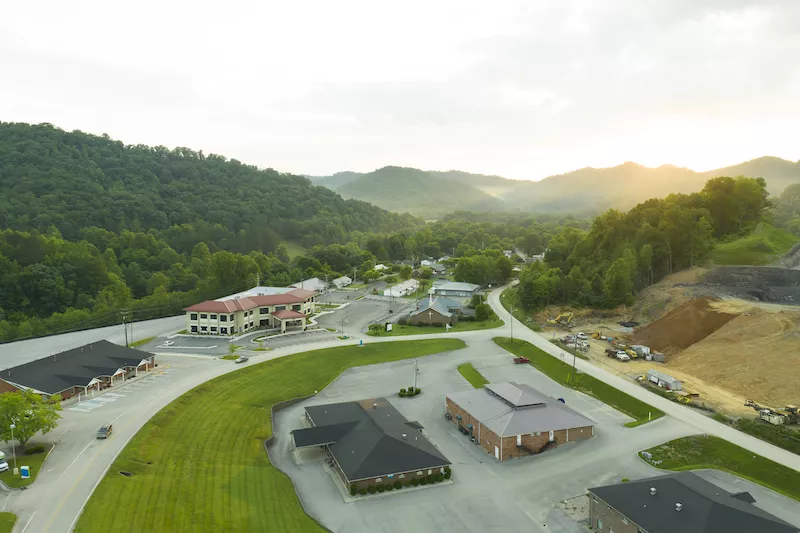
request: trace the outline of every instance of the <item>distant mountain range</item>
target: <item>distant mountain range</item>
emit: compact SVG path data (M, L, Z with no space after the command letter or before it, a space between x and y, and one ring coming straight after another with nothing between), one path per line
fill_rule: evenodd
M611 207L625 209L650 198L663 197L673 193L690 193L700 191L709 178L717 176L737 176L764 177L770 194L778 195L789 185L800 182L800 163L773 157L762 157L733 166L704 172L667 165L651 168L629 162L615 167L598 169L589 167L537 181L513 180L497 176L454 171L427 171L411 168L388 166L369 173L340 172L331 176L307 177L314 183L336 191L344 197L364 200L389 210L410 213L427 218L433 218L458 210L489 211L499 210L535 212L567 211L571 212L602 211Z

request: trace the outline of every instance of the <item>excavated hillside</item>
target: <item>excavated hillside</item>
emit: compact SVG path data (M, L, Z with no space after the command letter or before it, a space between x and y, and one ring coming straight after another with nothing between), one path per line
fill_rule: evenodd
M772 311L760 308L750 308L736 316L698 342L693 344L668 360L668 367L677 369L763 404L775 407L800 403L800 311L790 310Z
M705 338L739 315L735 312L726 312L718 309L713 305L720 300L707 296L690 300L669 312L659 319L636 331L633 337L634 343L648 346L669 356L676 354Z

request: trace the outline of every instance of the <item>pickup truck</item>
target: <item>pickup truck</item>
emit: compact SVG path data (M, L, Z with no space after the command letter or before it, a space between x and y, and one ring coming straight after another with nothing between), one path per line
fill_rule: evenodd
M110 424L106 424L108 425L104 425L98 430L97 435L97 439L105 439L109 437L112 432L113 428L114 427Z
M531 361L527 358L523 357L515 357L513 360L515 364L521 364L528 363Z

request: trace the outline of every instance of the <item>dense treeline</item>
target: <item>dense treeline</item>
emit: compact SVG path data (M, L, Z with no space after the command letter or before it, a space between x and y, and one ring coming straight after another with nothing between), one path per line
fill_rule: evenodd
M800 235L800 183L788 186L775 201L774 218L775 224L779 226L787 229L796 235Z
M630 302L637 291L680 269L699 264L717 240L751 231L764 217L770 206L763 178L720 177L709 180L701 192L689 195L672 195L664 199L652 199L638 205L626 213L611 210L596 218L588 232L568 226L550 240L544 261L526 267L521 274L518 295L521 304L527 308L541 307L553 303L566 303L574 305L613 306Z
M343 199L330 190L312 185L306 178L265 170L217 155L208 155L185 148L168 149L161 146L127 145L104 136L100 137L77 131L66 132L47 124L0 123L0 228L44 232L54 226L67 240L79 240L85 227L98 227L114 232L155 230L175 251L186 252L197 242L206 242L211 248L242 252L274 250L281 240L293 240L305 246L346 242L354 231L388 232L421 227L422 221L406 215L394 214L360 201Z

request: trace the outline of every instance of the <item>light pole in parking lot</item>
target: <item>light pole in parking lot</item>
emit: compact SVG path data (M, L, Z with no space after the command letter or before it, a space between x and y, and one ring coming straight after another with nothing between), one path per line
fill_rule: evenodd
M14 472L16 475L17 471L17 466L15 450L15 446L13 432L16 426L12 423L10 426L11 434L12 445L12 449L14 465Z

